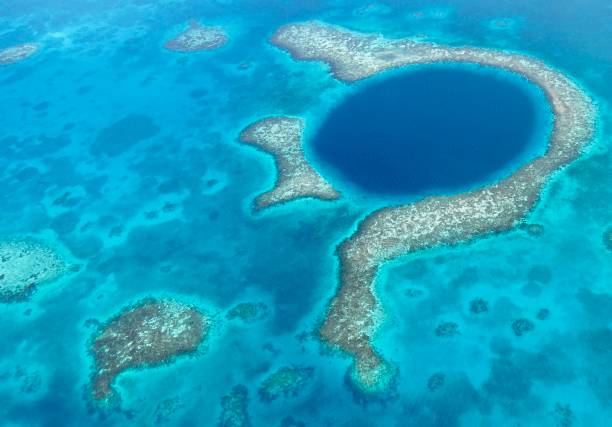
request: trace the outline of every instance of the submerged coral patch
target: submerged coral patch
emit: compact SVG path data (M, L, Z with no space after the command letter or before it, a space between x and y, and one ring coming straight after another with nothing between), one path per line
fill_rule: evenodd
M387 374L389 364L373 348L371 340L379 328L382 310L373 289L375 279L382 264L403 255L441 245L453 245L492 233L507 230L517 225L536 203L542 189L552 174L578 157L594 133L595 112L591 99L568 77L539 60L524 55L474 47L454 47L405 39L393 40L374 34L364 34L316 22L284 25L273 35L271 42L299 60L320 61L329 65L334 76L347 83L364 79L386 70L418 64L435 63L470 63L499 68L520 75L541 89L549 102L554 116L553 129L546 152L517 169L514 173L494 184L452 196L432 196L410 204L382 208L368 215L359 225L354 234L339 245L337 252L340 262L340 286L328 309L326 317L319 331L323 342L352 356L353 363L349 372L357 387L367 390L383 390L394 384Z
M204 26L195 21L191 21L186 29L173 39L167 41L164 45L166 49L183 53L217 49L226 44L228 40L228 36L224 29L220 27L214 27Z
M0 242L0 302L14 302L27 300L30 295L41 285L58 279L71 270L70 266L61 254L48 244L38 240L28 238L24 239L7 240Z
M94 401L111 402L119 397L113 387L116 377L126 370L149 367L169 363L177 356L194 353L200 344L209 335L210 319L197 308L169 299L146 299L126 308L100 328L93 338L91 344L91 351L94 361L91 389Z
M7 48L0 50L0 65L6 65L22 61L30 57L35 54L38 50L38 45L29 43L27 44L23 44Z
M262 384L258 392L260 399L265 402L270 402L282 397L286 398L295 397L302 393L304 389L312 380L315 368L307 366L288 366L280 369L269 376Z
M221 414L217 427L248 427L252 426L248 409L249 399L248 389L243 385L237 385L232 388L230 393L222 397L221 402Z
M529 332L534 331L535 327L534 323L530 320L525 318L520 318L513 321L511 325L512 329L516 336L521 336Z
M610 251L612 251L612 227L611 227L605 231L604 232L602 238L603 243L606 248Z
M167 398L158 403L155 409L154 414L155 423L160 424L170 422L175 414L185 406L178 397L170 397L172 398Z
M235 319L239 319L246 323L251 323L260 320L264 318L268 315L269 311L268 306L264 303L240 303L233 307L227 312L226 317L230 320Z
M435 332L436 337L451 337L460 334L460 329L458 324L454 322L442 322L436 327Z
M487 312L489 309L489 302L481 298L476 298L472 300L471 299L469 306L470 311L474 314L479 314Z
M106 127L100 132L91 147L92 154L96 155L103 154L109 156L116 156L128 150L134 145L139 142L154 137L160 130L150 117L140 114L130 114Z

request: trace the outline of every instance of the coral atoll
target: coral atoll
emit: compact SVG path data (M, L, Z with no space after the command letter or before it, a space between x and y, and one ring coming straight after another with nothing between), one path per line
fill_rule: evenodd
M0 50L0 65L6 65L22 61L32 56L38 49L38 45L29 43L30 44L23 44L7 48Z
M27 300L30 295L35 291L39 285L56 280L76 267L71 267L60 253L47 244L35 239L26 238L10 240L0 242L0 303L14 302Z
M106 402L118 397L112 386L116 377L126 370L149 367L169 363L177 356L193 353L207 336L210 325L209 319L197 308L168 299L161 300L153 299L146 299L126 308L100 328L93 338L91 344L91 353L94 359L94 371L92 377L92 396L94 400Z
M262 209L272 205L286 202L300 198L308 197L326 200L331 200L339 198L339 193L312 168L305 158L302 146L303 121L297 118L283 117L274 117L255 122L242 131L240 139L243 143L247 143L273 155L275 159L278 175L274 188L269 191L258 196L255 201L255 209Z
M206 50L211 50L219 48L226 44L228 40L228 35L221 27L214 27L202 26L196 21L190 21L186 29L176 37L166 42L164 46L166 49L179 52L194 52Z
M418 64L441 63L472 63L498 68L521 75L542 90L550 103L554 116L553 128L546 153L521 167L508 177L492 185L457 195L429 197L412 204L383 208L368 215L359 225L355 233L338 247L337 252L340 262L340 286L329 307L326 318L320 330L321 339L332 347L339 349L353 357L351 379L370 382L357 385L362 389L381 390L391 385L385 360L372 348L371 341L379 327L382 312L373 290L373 284L380 266L385 262L410 253L440 245L453 245L484 235L507 230L517 225L534 206L543 187L553 173L577 158L594 133L594 107L588 96L568 77L539 60L524 55L474 47L454 47L405 39L393 40L374 34L364 34L316 22L284 25L273 35L271 42L299 60L320 61L328 64L337 79L348 82L364 79L386 70Z
M262 384L258 392L260 399L265 402L270 402L280 397L288 398L298 396L311 381L314 373L314 368L306 366L292 366L281 368L269 376Z

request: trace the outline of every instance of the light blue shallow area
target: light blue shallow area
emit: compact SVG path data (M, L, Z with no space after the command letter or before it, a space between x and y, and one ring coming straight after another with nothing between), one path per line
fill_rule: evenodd
M604 231L612 227L611 119L608 104L612 98L612 9L607 2L424 1L352 2L330 1L112 1L0 0L0 48L33 40L45 47L29 61L0 68L0 236L50 233L85 265L81 272L68 281L43 287L29 302L0 306L0 426L115 426L136 425L217 426L223 397L238 383L247 386L250 398L248 406L252 426L289 426L288 417L307 426L607 426L612 418L612 254L603 243ZM383 202L349 192L337 202L301 201L253 215L251 199L274 184L275 172L272 159L238 143L239 130L261 117L279 114L303 116L314 129L327 111L360 88L335 81L323 64L295 62L267 42L279 25L315 18L354 29L461 45L465 44L518 51L537 57L575 78L595 99L598 109L598 137L582 158L553 178L527 222L542 226L538 236L521 229L453 248L439 248L400 259L384 267L375 286L387 316L374 344L400 371L396 393L384 402L370 402L354 394L344 379L350 361L327 351L312 335L337 287L336 245L351 234L359 220ZM218 319L209 343L195 356L168 366L124 374L117 383L122 400L120 409L105 411L90 405L86 392L92 362L87 347L93 331L87 319L103 321L144 296L167 296L202 306ZM184 55L165 51L162 44L191 19L227 28L231 41L218 51ZM315 375L298 396L265 403L256 392L269 374L287 365L313 366ZM225 319L225 311L241 301L265 302L272 310L266 320L246 325ZM533 321L534 330L517 337L511 324L521 317ZM459 334L442 338L434 332L444 322L456 322ZM176 410L159 420L159 409L168 398L177 403ZM488 311L475 314L469 306L477 298L488 301ZM428 383L434 374L442 374L445 383L431 392ZM541 308L551 313L544 321L536 317Z

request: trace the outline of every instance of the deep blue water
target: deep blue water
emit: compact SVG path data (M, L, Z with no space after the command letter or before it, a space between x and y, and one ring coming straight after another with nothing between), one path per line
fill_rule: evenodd
M221 416L223 398L239 383L249 392L247 405L252 427L507 427L609 427L612 416L612 247L604 237L612 227L611 125L612 77L612 11L609 0L535 0L527 2L512 0L354 0L208 0L0 0L0 48L26 42L39 42L44 49L29 61L0 68L0 239L26 235L39 236L70 251L82 265L80 273L42 288L26 302L0 305L0 427L217 426ZM374 345L400 370L395 396L381 403L358 400L344 380L349 360L326 350L312 334L337 287L338 266L335 248L373 208L413 198L411 189L374 199L315 152L312 138L307 140L309 154L318 169L344 192L335 203L307 200L253 214L252 197L270 188L277 176L272 158L238 142L239 131L259 118L282 114L305 117L309 139L334 107L379 85L422 73L469 71L477 87L495 78L495 95L483 93L475 101L490 97L497 108L501 86L512 88L501 107L511 107L513 97L530 96L531 116L522 111L505 118L525 131L525 116L532 117L531 140L509 147L496 166L478 164L471 156L458 164L492 168L490 175L474 176L467 186L498 178L543 149L550 122L537 93L517 77L468 68L424 67L409 74L394 72L349 86L337 81L322 64L295 61L267 41L280 24L316 19L362 31L522 52L541 59L571 76L594 97L600 109L600 135L580 160L554 177L526 223L536 225L450 248L440 248L401 259L381 269L375 289L386 317ZM86 394L92 360L88 351L92 319L103 321L133 302L145 297L168 296L204 307L219 321L207 346L193 358L183 358L167 366L127 373L116 380L122 406L108 411L92 406ZM230 42L220 50L185 56L163 50L163 43L191 18L227 28ZM297 395L266 402L257 393L263 382L279 368L293 365L313 367L313 377ZM263 302L270 308L266 318L249 324L226 320L225 313L239 302ZM456 322L461 333L442 339L433 332L443 322ZM533 330L518 337L510 326L518 317L533 321ZM387 107L399 112L418 108L428 97ZM433 392L427 385L434 374L442 375L445 383ZM475 299L487 301L488 311L474 313L470 308ZM451 138L444 145L468 142ZM460 191L457 182L445 191ZM549 317L537 316L545 308Z
M319 160L331 166L343 177L367 192L380 195L416 194L458 190L486 182L532 146L536 127L542 120L536 116L541 108L523 86L527 85L516 77L489 70L452 66L445 68L434 66L417 71L404 73L366 85L331 111L311 141L313 151ZM546 137L539 141L540 149L546 145Z

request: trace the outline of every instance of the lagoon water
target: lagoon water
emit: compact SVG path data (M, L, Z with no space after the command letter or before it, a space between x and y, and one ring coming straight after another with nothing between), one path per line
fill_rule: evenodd
M336 427L609 426L612 415L612 252L604 234L612 227L611 125L612 10L608 1L420 0L361 1L159 0L0 0L0 48L27 42L41 43L41 51L26 62L0 67L0 238L34 234L58 243L80 261L81 269L65 281L44 286L25 303L0 304L0 427L155 426L221 426L224 398L239 384L247 393L248 424L257 427ZM523 227L471 243L414 254L382 268L375 287L385 313L384 326L373 342L400 371L394 394L382 401L362 399L345 381L349 360L324 348L313 334L338 284L336 248L374 208L418 198L420 193L452 192L491 181L542 150L552 123L537 91L514 76L469 68L425 67L405 73L398 71L350 86L339 82L319 63L295 61L267 41L282 24L314 19L387 36L517 51L536 57L574 78L597 101L599 134L580 160L554 176ZM195 355L165 366L125 373L116 381L122 404L113 409L96 407L87 393L92 361L88 349L96 326L128 305L148 296L167 296L205 308L218 321L207 344ZM251 200L273 185L277 173L272 158L238 142L239 131L257 119L278 114L303 117L312 127L306 140L309 158L344 194L338 201L303 200L254 214ZM326 125L344 137L327 146L348 154L334 162L315 151L315 128L374 89L393 84L393 90L373 94L380 108L343 127L335 120ZM162 46L192 19L226 28L230 41L221 49L193 54L170 53ZM270 375L287 366L312 367L311 374L296 394L268 401L258 392ZM227 318L228 310L242 302L265 303L268 315L249 323ZM354 175L342 172L357 161L345 147L358 140L368 161ZM534 328L518 336L511 325L518 319L528 319ZM436 336L439 325L454 322L459 334ZM449 115L424 106L435 100L451 110ZM360 137L374 128L386 133L385 139ZM392 167L375 164L382 146ZM397 143L416 154L396 156ZM431 126L415 127L412 118L431 121ZM418 183L402 174L420 171ZM485 115L480 127L464 125ZM374 178L359 186L360 172ZM402 126L377 126L395 118Z
M545 151L549 129L537 131L548 122L543 116L547 106L547 100L541 93L538 98L534 88L518 76L475 66L470 67L450 64L445 66L416 67L423 69L394 75L369 84L344 100L328 114L310 143L318 160L327 164L339 175L367 192L381 195L419 194L437 192L451 192L489 183L507 171L509 165L523 164L536 153L540 154Z

